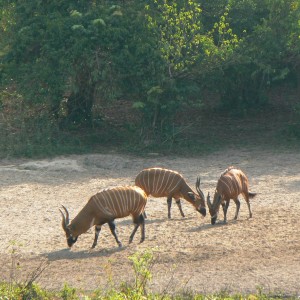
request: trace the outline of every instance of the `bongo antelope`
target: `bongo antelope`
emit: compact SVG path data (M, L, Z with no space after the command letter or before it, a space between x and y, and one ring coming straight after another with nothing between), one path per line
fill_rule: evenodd
M145 225L143 213L147 200L147 196L143 190L136 186L122 186L109 189L105 189L92 196L87 203L70 223L68 210L62 205L64 212L60 210L62 217L62 226L66 235L68 247L71 247L77 240L80 235L84 233L90 228L95 225L95 236L92 248L93 248L97 245L97 241L103 224L108 223L112 234L120 248L122 245L116 233L116 227L114 220L118 218L122 218L131 215L135 226L130 236L129 243L131 243L138 228L141 227L141 238L140 242L143 242L145 238Z
M249 185L248 180L245 174L241 170L231 166L224 171L221 175L217 183L216 189L214 194L213 203L211 203L209 193L207 196L207 203L211 217L211 224L214 225L217 219L220 205L222 205L224 216L224 223L226 223L226 216L230 200L233 199L236 205L236 211L234 219L237 219L240 207L240 202L238 198L239 195L242 194L247 204L249 212L249 218L253 217L252 216L249 199L254 198L256 194L249 191Z
M206 215L205 201L205 197L203 193L200 188L200 179L198 176L196 183L196 187L197 192L196 194L186 182L182 175L175 171L167 169L159 168L149 168L141 171L136 177L135 181L135 185L140 187L146 192L147 196L151 195L154 197L167 197L168 211L168 218L171 218L171 210L172 198L174 198L179 209L182 217L185 216L182 210L180 198L184 198L186 200L195 207L195 209L199 212L204 216Z

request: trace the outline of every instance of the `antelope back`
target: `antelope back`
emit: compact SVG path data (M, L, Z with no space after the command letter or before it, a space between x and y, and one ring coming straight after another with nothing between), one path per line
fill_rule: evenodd
M239 194L243 193L247 194L248 192L248 180L246 176L241 170L231 167L230 167L222 174L218 181L216 189L217 194L219 194L222 198L223 199L231 199L236 198ZM215 195L214 200L215 202L215 197L217 197L216 193Z
M166 197L170 194L179 191L181 186L184 181L182 175L175 171L167 169L159 168L148 168L150 169L145 169L140 172L137 176L135 180L135 184L143 189L147 195L151 195L154 197Z
M144 191L140 188L136 186L123 186L109 189L105 189L96 194L90 199L88 204L94 212L96 218L120 218L125 217L129 215L137 215L141 214L144 210L147 200L147 196Z

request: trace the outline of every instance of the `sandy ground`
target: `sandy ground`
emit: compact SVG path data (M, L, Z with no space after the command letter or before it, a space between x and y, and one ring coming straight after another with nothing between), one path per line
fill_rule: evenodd
M64 283L87 290L98 288L106 288L133 280L133 269L128 257L134 253L146 249L155 249L155 263L152 270L153 279L149 286L152 291L171 293L187 290L204 293L211 293L220 291L250 293L262 288L266 292L300 295L300 153L291 151L277 153L264 150L248 150L229 150L193 158L163 157L152 154L144 158L114 154L61 157L49 160L0 161L0 209L1 213L0 232L0 280L14 281L18 282L32 278L40 265L49 263L37 280L41 286L51 289L61 289ZM205 194L213 192L220 174L228 165L234 165L240 168L248 175L251 191L260 193L251 203L253 218L248 220L248 208L242 199L238 221L233 221L235 206L232 201L228 211L228 224L210 225L210 217L203 218L183 199L183 207L186 217L182 218L175 204L172 207L172 219L168 221L166 199L150 197L147 204L146 241L139 245L140 232L138 231L132 244L128 245L128 239L133 227L130 217L117 220L118 235L124 246L119 249L107 225L103 226L98 245L93 251L88 251L93 241L93 229L82 235L72 249L68 250L61 224L60 205L64 204L68 209L73 219L92 194L104 188L133 183L137 173L145 167L160 166L179 171L190 185L194 188L197 175L201 175L201 187ZM223 218L221 210L219 220Z

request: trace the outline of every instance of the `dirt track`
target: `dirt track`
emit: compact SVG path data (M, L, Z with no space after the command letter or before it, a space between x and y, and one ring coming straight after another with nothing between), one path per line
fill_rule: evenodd
M283 292L289 295L300 294L300 152L272 153L268 151L229 150L195 158L163 157L151 155L141 158L111 154L62 157L51 160L35 161L1 161L0 166L0 208L1 214L0 237L0 281L13 279L19 281L28 278L45 258L50 264L38 279L38 283L47 288L60 289L65 282L78 288L93 289L132 280L133 272L128 256L143 249L156 248L156 262L152 271L153 280L150 286L153 291L172 293L184 289L207 293L225 290L229 292L256 292L258 287L263 287L266 292ZM166 200L150 198L147 205L146 241L139 245L140 232L138 231L132 244L128 245L128 239L133 227L130 218L117 221L118 234L125 247L119 249L107 226L103 227L97 248L89 253L93 238L93 230L81 236L70 252L67 248L66 241L61 225L61 217L58 209L62 203L68 208L72 219L93 194L103 188L133 183L136 174L145 167L160 166L176 170L182 173L192 188L199 173L204 193L213 193L219 175L228 165L234 165L242 169L248 175L251 190L260 193L251 203L253 218L249 219L246 203L242 200L239 218L233 222L235 206L232 201L228 211L228 224L218 224L211 227L209 216L202 218L187 202L183 202L183 209L187 217L182 219L174 202L171 221L167 219L167 211ZM222 219L221 211L218 219Z

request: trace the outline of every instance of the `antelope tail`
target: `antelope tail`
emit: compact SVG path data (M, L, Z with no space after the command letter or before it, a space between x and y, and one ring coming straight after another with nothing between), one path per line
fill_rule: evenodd
M249 198L254 198L257 194L258 193L248 192Z

